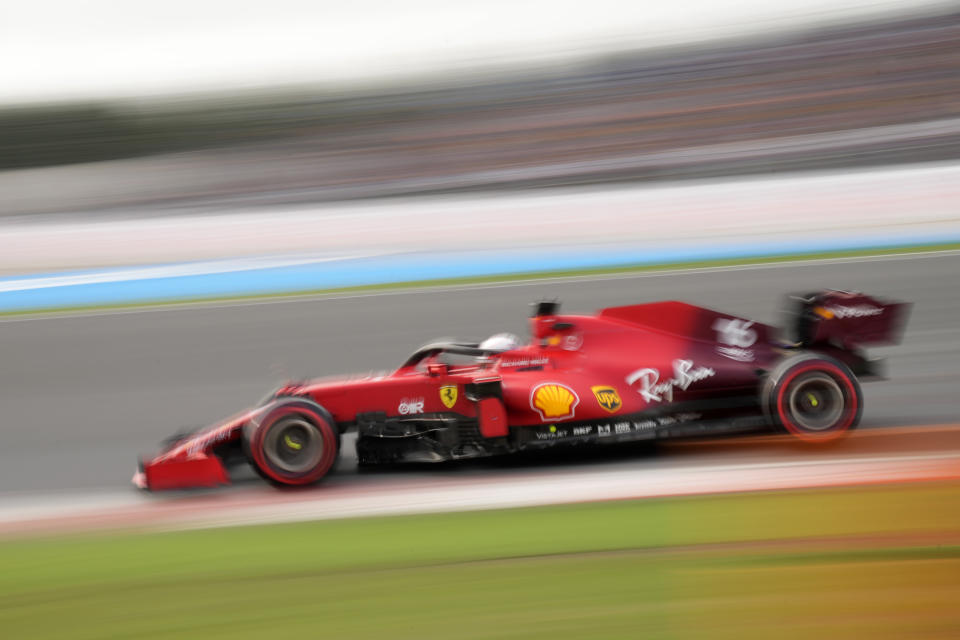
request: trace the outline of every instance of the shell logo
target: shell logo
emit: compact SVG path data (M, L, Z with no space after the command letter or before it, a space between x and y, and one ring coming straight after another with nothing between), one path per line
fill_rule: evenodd
M567 419L574 417L576 407L579 403L579 399L576 393L565 385L553 382L538 384L532 391L530 397L531 408L538 412L543 422Z

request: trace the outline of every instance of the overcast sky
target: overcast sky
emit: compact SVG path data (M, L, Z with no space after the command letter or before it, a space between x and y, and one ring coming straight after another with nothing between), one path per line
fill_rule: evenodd
M341 0L156 0L1 0L0 11L0 103L81 98L165 94L199 90L235 89L304 82L339 85L502 64L517 61L556 60L604 51L653 46L848 19L856 15L901 12L912 7L950 4L941 0L537 0Z

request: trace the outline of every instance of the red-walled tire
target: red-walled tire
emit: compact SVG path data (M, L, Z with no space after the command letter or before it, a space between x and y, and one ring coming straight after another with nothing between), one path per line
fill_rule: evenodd
M801 440L808 442L833 442L843 437L856 427L862 414L863 401L859 383L848 367L834 359L814 354L802 354L781 362L770 374L763 390L763 407L771 423Z
M252 464L259 474L274 484L282 486L303 486L317 482L331 470L339 454L339 436L337 428L329 413L319 405L308 400L296 399L278 400L244 428L245 447Z

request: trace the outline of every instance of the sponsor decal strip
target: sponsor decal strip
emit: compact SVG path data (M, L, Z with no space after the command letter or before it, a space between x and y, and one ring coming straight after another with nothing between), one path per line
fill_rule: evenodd
M650 438L655 438L657 429L691 422L701 418L701 413L688 412L671 415L646 418L615 420L579 425L554 425L533 427L530 432L531 440L542 441L586 438L591 437L604 438L629 435Z
M622 407L622 401L616 388L609 386L593 386L591 389L600 407L610 413L615 413Z
M757 342L757 332L751 328L754 322L733 318L717 318L712 326L717 333L717 341L722 344L717 346L716 352L725 357L742 362L752 362L756 357L751 347Z
M549 359L546 357L541 357L539 358L523 358L505 359L500 361L499 366L501 368L530 367L541 366L549 364Z
M715 376L715 370L708 367L695 367L693 361L678 359L673 361L674 376L661 382L659 370L652 368L644 368L636 370L626 377L626 382L630 385L639 384L637 391L647 403L656 403L664 401L673 402L673 388L685 390L693 383Z
M439 388L439 393L442 404L448 409L452 409L456 404L458 397L458 389L457 385L444 385Z
M422 414L424 411L424 406L425 400L421 397L419 398L402 398L398 406L398 413L401 415L407 415Z
M530 399L530 407L539 414L542 421L548 422L573 418L575 414L575 409L579 402L579 398L575 391L564 384L552 382L538 384L531 392Z
M821 308L814 310L820 315L828 319L834 318L841 319L871 317L878 316L883 313L883 308L873 306L865 304L851 306L837 305Z

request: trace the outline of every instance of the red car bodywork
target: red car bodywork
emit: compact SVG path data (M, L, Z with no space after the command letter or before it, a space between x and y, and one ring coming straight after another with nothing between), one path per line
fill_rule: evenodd
M847 401L835 427L822 434L810 433L810 439L832 439L856 425L862 406L855 378L846 389L846 379L873 373L859 349L863 345L897 341L904 319L906 306L842 292L825 292L802 299L797 316L797 332L809 334L796 344L777 343L773 327L681 302L664 302L608 308L593 315L558 315L554 304L542 304L530 321L531 342L522 348L496 353L483 352L477 345L457 343L426 346L391 374L322 379L285 385L262 405L179 440L155 458L143 461L134 481L139 487L157 490L229 483L222 450L241 447L249 459L258 425L284 402L297 400L336 429L336 445L327 437L323 455L335 455L340 433L357 430L360 463L439 460L495 455L560 444L599 443L756 429L778 422L789 430L790 423L764 403L776 400L777 389L765 392L763 387L786 359L810 352L845 375L836 378ZM263 467L262 457L253 456L256 464Z

